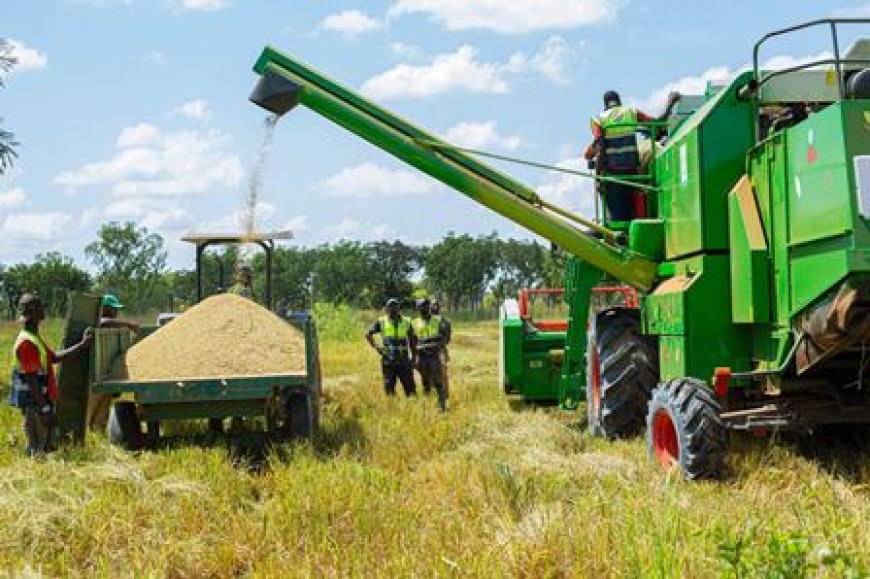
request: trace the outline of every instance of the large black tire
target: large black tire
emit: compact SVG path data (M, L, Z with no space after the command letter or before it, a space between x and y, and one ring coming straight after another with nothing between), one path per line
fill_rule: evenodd
M658 356L656 339L640 334L640 310L625 308L612 308L598 313L592 318L587 335L586 366L586 396L588 427L591 434L612 439L626 438L638 435L643 431L649 398L652 390L658 382Z
M688 479L692 480L719 477L724 470L727 453L727 430L720 417L721 406L714 393L703 381L692 378L676 378L663 383L652 392L647 419L647 442L650 456L665 468L670 469L674 464L678 465Z
M287 436L298 439L308 439L312 437L315 430L316 416L315 403L310 394L293 394L286 400L286 417L284 422L280 428L280 432L283 436Z
M108 422L108 436L110 441L129 450L141 450L145 445L145 440L140 419L136 411L136 404L127 400L113 403Z

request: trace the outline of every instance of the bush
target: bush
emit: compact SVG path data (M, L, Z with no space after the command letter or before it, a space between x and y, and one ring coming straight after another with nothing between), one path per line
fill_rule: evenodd
M360 312L346 305L335 305L328 303L315 303L313 313L317 325L318 335L323 340L343 342L362 340L367 325Z

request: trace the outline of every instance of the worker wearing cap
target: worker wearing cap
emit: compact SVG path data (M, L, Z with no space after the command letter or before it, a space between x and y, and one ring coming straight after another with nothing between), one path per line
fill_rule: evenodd
M139 331L140 326L137 322L120 318L120 313L125 307L114 294L106 294L102 296L99 328L110 328L127 329L134 333ZM88 397L87 410L87 424L90 429L96 432L105 432L108 422L112 401L115 395L108 393L90 393Z
M441 353L444 342L443 329L440 316L432 315L430 308L430 301L424 297L416 301L419 316L413 320L413 328L416 336L417 362L416 367L420 374L425 394L429 394L434 386L437 393L439 408L443 411L447 411L447 394L444 386Z
M24 432L26 440L26 451L29 456L38 456L52 449L52 432L56 423L56 405L58 397L58 385L53 365L86 351L92 340L91 329L86 329L80 342L69 348L56 352L49 347L39 334L39 325L45 318L45 309L40 298L36 294L26 293L19 300L18 306L22 328L15 341L13 348L14 359L9 400L10 404L20 409L24 417Z
M432 315L440 317L441 332L443 340L441 350L442 373L445 395L449 400L449 365L450 359L448 346L452 338L452 323L449 318L442 314L439 300L433 299L430 304L430 311Z
M660 117L654 118L633 107L623 106L619 94L615 91L607 91L603 98L605 110L591 121L593 141L585 150L584 157L589 161L596 159L596 171L601 174L617 177L639 175L641 163L637 142L638 123L665 120L669 117L674 107L680 99L680 95L677 91L669 94L665 111ZM638 215L639 211L635 207L636 189L628 185L605 182L601 184L609 221L629 221Z
M227 291L232 294L238 295L249 299L253 299L253 291L252 287L253 273L252 268L248 265L240 265L236 272L236 281Z
M366 339L370 346L381 355L384 386L387 396L394 396L396 392L396 383L397 379L401 382L406 396L412 396L416 394L416 386L414 381L413 368L416 364L416 337L410 319L400 314L400 301L395 298L389 298L385 306L385 314L372 324L366 334ZM382 344L378 345L373 338L376 333L381 335Z

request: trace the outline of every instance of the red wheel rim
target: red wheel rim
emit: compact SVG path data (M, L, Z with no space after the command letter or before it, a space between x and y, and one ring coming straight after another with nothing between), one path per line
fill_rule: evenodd
M600 391L600 371L599 356L597 346L593 345L591 348L592 380L592 399L593 415L597 418L600 405L600 400L601 396Z
M652 444L655 455L662 467L668 469L675 463L679 461L680 452L677 434L672 418L665 410L658 410L654 416L652 427Z

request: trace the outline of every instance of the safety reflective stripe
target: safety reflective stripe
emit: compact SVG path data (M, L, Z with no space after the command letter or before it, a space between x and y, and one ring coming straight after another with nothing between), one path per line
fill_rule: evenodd
M601 128L604 142L604 155L606 170L613 170L637 167L640 163L636 137L638 115L637 110L630 107L618 106L604 111L596 121Z
M387 316L380 317L381 332L384 345L393 348L407 349L407 339L411 325L410 320L406 317L402 316L396 324Z
M39 353L40 367L37 373L37 377L42 387L44 393L47 389L48 363L48 352L40 338L36 335L23 329L17 337L13 347L13 359L12 378L11 382L12 390L16 391L30 393L29 386L23 378L23 374L17 354L19 346L25 342L32 342L37 348Z
M441 340L441 320L440 316L435 315L430 317L428 321L424 320L422 317L414 319L413 324L418 341L418 349L439 343Z

